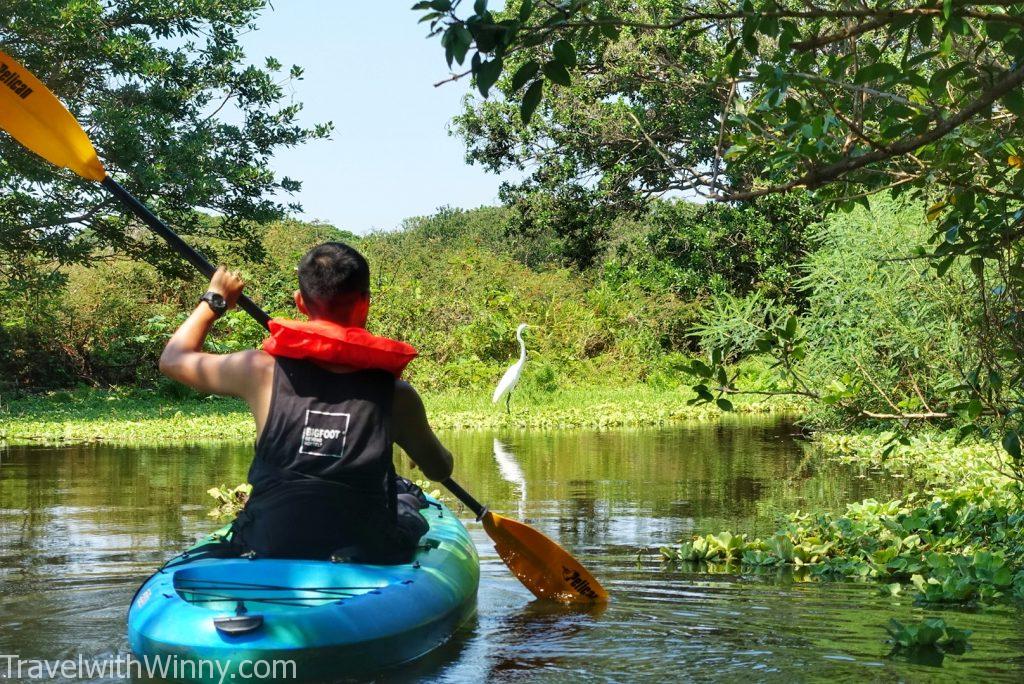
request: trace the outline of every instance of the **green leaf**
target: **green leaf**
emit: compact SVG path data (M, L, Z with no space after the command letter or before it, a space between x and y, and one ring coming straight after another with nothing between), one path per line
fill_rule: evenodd
M518 13L519 20L524 23L528 21L533 11L534 5L533 0L523 0Z
M748 56L741 50L736 49L730 57L727 64L727 71L730 76L737 76L740 72L749 62Z
M1012 113L1019 117L1024 115L1024 93L1019 87L1008 92L1001 100L1002 104Z
M986 33L991 40L1002 41L1009 32L1010 26L1007 22L1001 21L986 21L985 24Z
M750 55L757 55L759 51L759 42L755 31L752 29L750 33L744 33L742 37L743 46ZM756 28L757 24L754 21L751 25Z
M432 0L429 6L438 11L442 12L446 12L451 10L452 6L451 0Z
M790 316L786 321L784 329L779 335L789 342L794 339L797 327L797 318L794 316Z
M541 101L543 96L543 80L535 80L526 91L523 97L520 108L521 119L524 125L528 125Z
M694 392L697 394L701 401L710 402L714 400L714 397L709 390L706 385L701 384L693 387Z
M730 412L734 410L732 402L724 398L720 398L716 400L716 405L723 411Z
M560 85L567 86L571 86L571 77L565 66L561 63L556 61L549 61L543 65L543 73L548 80Z
M620 27L612 24L605 23L600 26L601 33L608 39L613 41L618 39L621 33ZM602 20L607 21L613 20L614 17L607 15L601 17Z
M476 15L481 16L487 11L487 0L475 0L474 5L474 11Z
M446 49L446 57L450 67L453 60L457 61L460 65L464 62L467 52L473 41L472 35L466 27L461 24L450 26L442 36L441 43Z
M918 631L918 645L933 645L942 637L945 631L945 623L940 619L925 619L921 624Z
M690 366L690 370L693 374L703 378L711 378L713 375L713 371L709 366L699 359L695 359Z
M936 272L939 277L943 277L948 271L953 264L955 260L956 256L952 255L947 257L941 261L936 265Z
M778 48L781 53L786 53L790 51L793 42L798 37L798 33L791 30L788 26L784 25L778 38Z
M978 399L972 399L968 404L966 409L967 417L971 420L977 419L981 414L983 410L983 407L981 403Z
M1010 429L1005 432L1001 442L1001 443L1005 451L1016 461L1020 461L1021 457L1021 445L1019 435L1016 430Z
M498 79L502 71L503 65L501 58L497 58L481 63L476 73L476 78L478 89L483 96L487 97L490 89Z
M552 51L553 55L556 61L569 68L577 66L577 56L576 51L572 44L568 41L563 39L555 42Z
M915 28L915 32L919 41L921 42L922 46L926 46L930 44L932 40L934 32L934 27L933 18L929 16L925 16L918 19Z
M900 70L894 65L883 62L870 64L858 70L852 81L856 84L861 84L880 79L900 76Z
M517 92L538 73L540 66L537 61L531 60L520 67L513 76L511 82L511 88L513 92Z

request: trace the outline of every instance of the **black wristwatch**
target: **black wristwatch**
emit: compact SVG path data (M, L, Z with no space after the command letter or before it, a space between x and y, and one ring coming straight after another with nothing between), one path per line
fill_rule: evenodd
M221 294L212 291L208 291L200 297L200 302L206 302L208 305L218 318L224 314L227 311L228 307L226 300Z

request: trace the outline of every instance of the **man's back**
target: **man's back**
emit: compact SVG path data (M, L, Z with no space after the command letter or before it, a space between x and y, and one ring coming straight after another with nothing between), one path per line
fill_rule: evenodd
M199 305L169 340L159 366L167 376L201 392L243 398L252 410L258 445L249 475L255 492L235 527L238 537L256 547L302 552L302 544L319 544L318 554L331 545L350 539L384 558L388 543L406 548L418 538L421 517L401 508L416 507L418 497L397 490L411 487L394 474L391 444L398 443L429 479L444 480L452 473L452 458L431 430L421 399L409 384L395 377L416 352L409 345L371 336L362 329L368 308L368 267L357 251L339 243L327 243L307 253L299 267L300 291L294 293L297 309L314 319L309 328L351 330L359 340L377 340L406 349L405 358L391 372L358 365L379 349L357 349L349 339L336 346L343 351L352 348L353 355L325 358L296 359L255 350L223 355L204 353L201 348L215 320L236 303L244 285L237 275L218 269Z
M394 377L385 371L371 369L342 373L332 372L310 361L278 357L273 375L271 400L264 430L258 441L249 479L256 489L289 475L321 478L371 492L382 490L392 469L392 453L391 416L395 387Z

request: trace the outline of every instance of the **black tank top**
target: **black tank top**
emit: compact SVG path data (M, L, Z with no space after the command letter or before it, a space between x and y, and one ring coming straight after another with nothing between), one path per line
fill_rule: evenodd
M390 425L395 383L394 376L382 370L363 370L347 373L333 373L309 361L277 357L275 363L272 396L266 423L257 445L249 476L255 495L285 481L314 477L343 484L355 490L378 496L388 493L393 470Z

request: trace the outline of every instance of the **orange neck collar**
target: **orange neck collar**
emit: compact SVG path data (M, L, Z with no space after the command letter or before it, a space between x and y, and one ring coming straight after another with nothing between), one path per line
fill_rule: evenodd
M364 327L346 326L322 319L307 321L274 318L269 322L270 336L263 342L263 350L273 356L320 361L327 363L350 366L359 369L378 369L387 371L399 378L405 368L417 355L417 351L407 343L370 334Z

